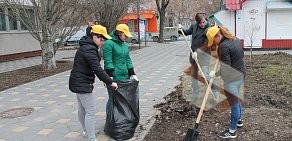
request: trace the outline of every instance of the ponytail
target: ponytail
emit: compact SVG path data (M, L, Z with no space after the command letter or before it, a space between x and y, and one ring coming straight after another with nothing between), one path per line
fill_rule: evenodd
M222 26L217 26L220 28L220 32L223 36L229 40L233 41L237 39L236 38L226 27Z

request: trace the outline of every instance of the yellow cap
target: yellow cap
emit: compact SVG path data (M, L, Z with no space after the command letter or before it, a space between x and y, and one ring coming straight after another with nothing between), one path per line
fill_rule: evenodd
M208 47L209 47L213 45L213 41L216 34L219 32L220 28L218 26L215 26L208 28L206 35L208 39Z
M125 24L119 24L116 26L116 30L119 31L123 32L127 37L133 37L129 30L129 27Z
M104 37L108 39L113 39L108 35L107 31L106 27L105 27L101 25L94 25L90 27L92 27L92 28L91 32L96 34L100 34L104 36Z

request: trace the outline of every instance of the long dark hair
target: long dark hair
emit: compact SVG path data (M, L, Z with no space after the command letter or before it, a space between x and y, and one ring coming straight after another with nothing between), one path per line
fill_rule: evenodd
M92 39L94 37L92 36L97 36L99 38L104 38L102 39L107 40L107 38L106 38L101 34L93 33L92 31L91 36Z

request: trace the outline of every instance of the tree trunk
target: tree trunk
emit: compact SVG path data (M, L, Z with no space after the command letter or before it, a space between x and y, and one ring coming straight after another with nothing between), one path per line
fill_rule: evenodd
M42 53L42 65L43 69L51 70L52 69L57 68L56 63L55 55L54 53L53 42L43 42L41 43Z
M162 9L160 13L160 20L159 35L159 39L158 43L163 43L164 41L164 36L163 32L164 28L165 16L165 9Z

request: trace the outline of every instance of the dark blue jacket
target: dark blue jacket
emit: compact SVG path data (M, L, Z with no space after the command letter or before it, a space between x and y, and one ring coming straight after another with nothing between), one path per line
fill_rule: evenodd
M203 46L206 43L207 39L205 32L206 29L210 26L207 20L207 26L206 24L205 28L200 28L198 24L196 22L192 23L192 25L188 28L190 29L184 29L183 31L185 35L192 35L191 46L192 50L195 51L199 48ZM200 65L209 65L210 61L210 55L201 51L199 52L198 53L198 60ZM190 54L190 63L193 64L194 62Z

